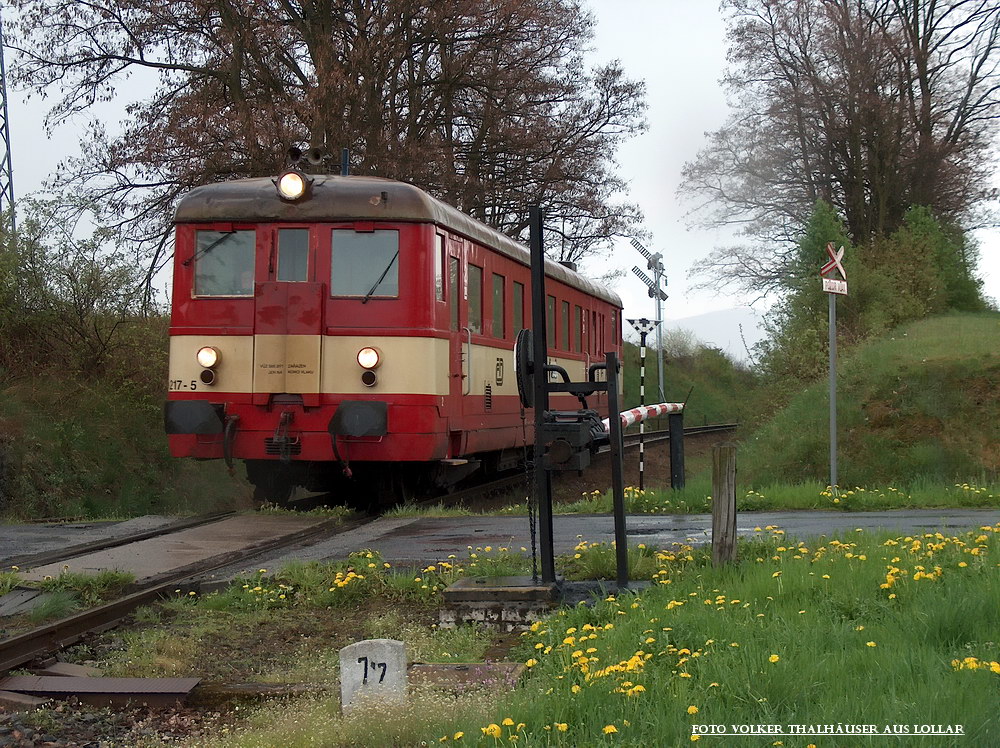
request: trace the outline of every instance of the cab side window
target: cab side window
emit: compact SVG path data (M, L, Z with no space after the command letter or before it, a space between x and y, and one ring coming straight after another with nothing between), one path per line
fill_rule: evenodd
M377 230L365 232L358 232L351 229L334 229L332 233L331 292L332 296L352 296L399 297L399 232L395 230Z
M290 229L279 229L278 234L277 263L277 281L283 281L299 282L308 280L308 254L309 230L304 228L292 228Z
M194 295L203 297L216 296L252 296L254 292L255 254L255 240L256 234L255 230L212 231L198 230L195 235L194 272Z

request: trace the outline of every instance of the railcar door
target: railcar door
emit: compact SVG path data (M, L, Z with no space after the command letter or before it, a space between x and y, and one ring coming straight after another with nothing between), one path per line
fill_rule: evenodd
M448 287L447 293L449 312L449 394L447 412L449 427L449 446L450 456L456 457L464 452L465 446L462 422L462 401L469 385L468 366L468 357L471 353L467 328L465 295L466 281L463 263L463 241L449 236L446 240L447 248L446 259L447 266L446 270Z
M276 394L300 395L304 405L318 405L320 382L320 358L326 283L315 282L315 249L311 242L309 228L300 227L282 228L272 231L265 276L255 286L254 347L254 401L262 404Z

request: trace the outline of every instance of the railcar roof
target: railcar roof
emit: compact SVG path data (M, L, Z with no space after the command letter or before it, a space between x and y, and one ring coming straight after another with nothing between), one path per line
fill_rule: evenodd
M255 178L209 184L194 188L179 201L175 215L176 223L247 222L268 222L385 221L433 223L494 249L522 264L530 266L530 253L523 245L410 184L378 177L314 175L310 198L298 203L289 203L278 198L274 184L270 178ZM623 304L618 295L554 261L546 260L546 275L619 307Z

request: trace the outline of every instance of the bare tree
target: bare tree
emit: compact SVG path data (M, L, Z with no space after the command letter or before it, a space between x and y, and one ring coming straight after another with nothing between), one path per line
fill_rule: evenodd
M644 85L627 79L616 63L587 71L580 54L589 42L592 18L573 0L256 0L15 0L18 17L8 37L19 55L12 74L17 83L44 94L59 92L48 117L51 125L88 110L94 102L115 97L122 81L135 69L158 70L159 85L131 109L124 131L110 135L100 122L91 123L80 157L66 164L61 181L102 207L105 221L151 256L150 274L165 260L170 212L177 197L194 185L237 177L275 174L289 144L352 149L352 171L412 181L515 237L526 232L526 205L543 204L554 222L567 228L566 256L574 260L595 252L613 236L633 234L640 215L636 207L619 201L625 183L614 173L616 145L644 128Z
M767 293L783 286L791 270L797 241L818 198L829 202L843 216L851 239L858 245L898 229L911 205L926 206L943 219L967 223L996 195L987 186L995 164L992 140L1000 113L1000 6L993 0L727 0L730 71L726 79L735 111L724 127L708 135L708 144L685 168L681 193L697 201L691 217L706 226L738 225L746 241L742 245L717 249L698 269L714 287L733 283L747 291Z

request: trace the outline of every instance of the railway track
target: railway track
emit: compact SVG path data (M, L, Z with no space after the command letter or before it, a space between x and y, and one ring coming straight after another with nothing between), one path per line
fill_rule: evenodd
M102 632L115 626L139 607L159 599L176 595L178 588L184 594L195 590L205 592L228 583L224 581L209 584L193 583L194 579L239 562L248 562L264 554L309 543L313 539L332 532L347 532L371 521L375 517L364 517L345 522L335 519L318 521L306 527L255 543L243 549L218 554L140 579L130 587L126 596L0 641L0 674L74 644L85 636ZM193 527L208 527L231 517L235 513L223 513L174 524L158 530L99 543L90 543L57 552L21 557L21 565L43 568L50 563L84 558L96 552L117 549L127 553L129 548L156 538L167 539Z
M363 516L345 522L333 519L316 522L307 527L260 542L241 550L221 553L142 578L132 585L124 597L0 641L0 674L67 647L90 634L99 633L114 627L139 607L159 599L196 590L204 593L229 582L191 583L194 579L277 550L304 544L321 535L348 532L374 520L375 516ZM125 553L153 539L169 539L193 528L212 528L225 520L236 516L234 512L223 512L182 520L157 529L116 538L92 542L38 554L25 555L5 559L4 566L43 569L47 566L117 549ZM525 474L521 472L494 481L421 502L431 504L445 501L449 504L471 503L525 485ZM685 436L732 431L736 424L715 424L685 428ZM669 439L669 431L646 431L643 441L650 443ZM638 433L624 435L625 449L638 445ZM609 451L605 446L598 453Z
M517 488L525 486L526 478L524 472L518 472L513 475L503 477L491 482L464 489L442 496L431 498L417 503L417 505L431 505L443 502L450 505L471 504L477 500L490 497ZM739 424L709 424L701 426L688 427L684 429L685 436L698 436L715 433L723 433L735 430ZM643 438L645 444L669 440L669 430L645 431ZM626 451L638 446L640 433L636 432L623 435L624 447ZM597 454L605 454L610 452L610 446L604 445L598 449Z

